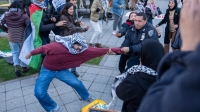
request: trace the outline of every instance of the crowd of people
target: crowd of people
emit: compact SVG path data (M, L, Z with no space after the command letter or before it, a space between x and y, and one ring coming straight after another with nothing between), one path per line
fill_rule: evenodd
M46 0L24 0L21 2L17 0L10 5L9 10L1 21L1 28L8 32L8 38L13 57L16 76L21 77L20 66L22 67L22 72L27 72L30 68L27 63L20 61L19 56L23 49L23 46L28 38L25 36L28 30L28 26L30 26L34 41L33 49L26 54L22 54L25 59L29 60L32 58L41 64L40 72L35 85L35 95L42 107L48 112L59 112L63 109L48 95L47 90L53 78L59 79L75 89L82 99L90 102L95 99L88 91L80 80L77 79L79 76L76 70L81 64L93 58L107 54L112 55L120 55L120 59L118 68L121 74L126 76L120 84L116 86L116 94L120 99L124 101L121 112L171 112L179 112L188 111L193 112L200 111L198 104L199 92L199 73L198 69L199 55L199 41L200 43L199 33L200 27L196 24L200 22L200 0L181 0L183 7L182 9L178 8L178 2L175 0L169 0L168 8L163 19L155 26L152 25L154 17L160 15L155 0L143 0L141 1L144 8L142 12L131 12L126 22L122 24L122 20L125 9L137 10L136 4L138 0L132 0L131 8L128 5L128 0L91 0L90 9L90 21L94 29L94 33L89 42L85 42L80 33L87 32L90 26L83 27L84 23L78 18L77 5L76 0L49 0L50 4L50 9ZM108 22L107 13L110 9L113 15L113 30L112 34L118 38L125 37L122 45L117 48L103 48L100 40L102 32L102 21ZM164 48L158 39L162 36L158 27L166 23L164 39ZM55 39L56 42L50 43L49 32L52 31L57 35ZM170 42L174 52L169 55ZM87 7L86 2L83 0L83 6ZM33 57L41 57L41 62L37 60L38 58ZM78 0L78 9L80 5Z

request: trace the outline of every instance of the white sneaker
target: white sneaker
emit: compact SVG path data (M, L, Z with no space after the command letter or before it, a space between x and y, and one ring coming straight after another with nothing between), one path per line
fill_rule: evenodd
M114 31L112 33L113 35L117 35L115 34L118 32Z
M89 95L89 96L85 101L91 102L95 100L95 98L91 95Z
M62 112L62 108L57 104L56 108L53 110L49 112Z

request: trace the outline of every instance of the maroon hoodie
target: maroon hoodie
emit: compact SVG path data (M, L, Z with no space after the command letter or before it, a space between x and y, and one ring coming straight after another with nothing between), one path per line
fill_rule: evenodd
M3 23L1 24L6 24L8 29L8 38L9 42L18 43L19 43L23 42L23 38L24 30L30 19L29 18L27 15L21 12L10 12L6 14L4 18L3 18L1 22Z
M73 54L69 53L68 49L64 47L61 43L54 42L46 45L44 45L42 46L32 51L31 50L31 55L44 54L46 54L46 56L43 62L43 66L48 69L56 71L57 70L61 70L69 68L77 67L81 65L83 63L87 61L96 57L98 57L104 55L108 52L109 49L107 48L96 48L90 47L86 50L83 52L79 54ZM116 53L122 54L121 49L119 48L112 48L112 51Z

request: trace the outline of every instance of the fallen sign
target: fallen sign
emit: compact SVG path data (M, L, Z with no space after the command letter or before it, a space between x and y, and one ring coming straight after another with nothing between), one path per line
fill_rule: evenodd
M155 19L164 19L165 14L161 14L157 16L155 16Z
M7 51L9 50L5 51L0 51L0 58L4 58L7 63L12 65L13 63L13 57L11 51Z

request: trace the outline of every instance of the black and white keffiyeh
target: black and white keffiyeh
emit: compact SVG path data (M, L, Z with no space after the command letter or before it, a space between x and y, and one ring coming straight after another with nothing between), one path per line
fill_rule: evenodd
M124 73L115 77L117 79L123 81L123 80L129 73L131 75L138 72L142 72L147 74L148 75L156 76L157 74L158 73L154 70L145 66L141 65L136 65L134 66L133 66L127 70L128 71Z
M142 72L147 74L148 75L157 76L157 72L154 70L145 66L141 65L137 65L133 66L127 70L128 71L124 73L115 77L115 79L112 85L112 91L111 89L113 98L114 101L116 96L116 91L115 90L118 85L125 79L128 74L131 75L136 74L134 73Z
M107 18L108 6L108 0L101 0L102 7L104 10L104 15L106 19L105 18L106 24L108 22Z
M102 6L105 12L107 12L108 8L108 1L106 0L101 0Z
M86 41L83 36L78 33L75 33L75 34L67 36L61 37L63 36L55 35L55 41L58 42L62 43L69 51L71 54L79 54L86 50L88 47L87 43L86 42ZM73 46L76 42L80 44L82 47L81 51L79 52L76 51L73 47Z
M47 8L47 5L46 7L44 2L45 1L41 2L38 0L33 0L33 3L39 7L43 9Z
M52 0L52 3L55 9L57 10L58 8L66 3L66 0Z

